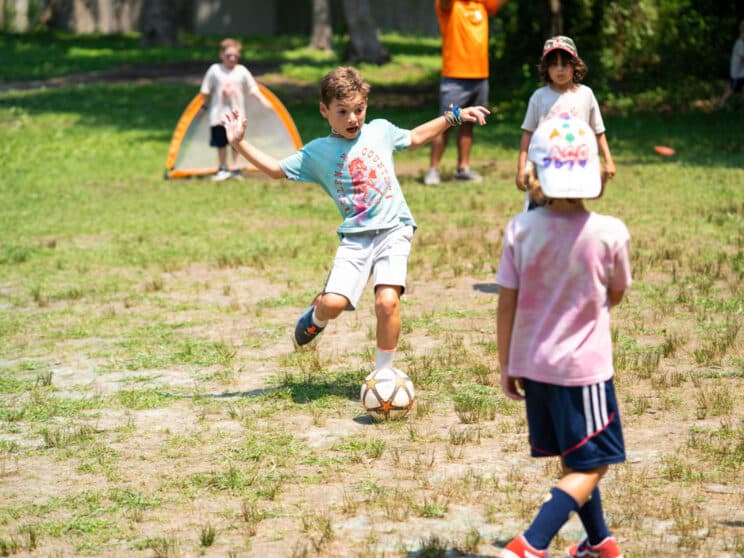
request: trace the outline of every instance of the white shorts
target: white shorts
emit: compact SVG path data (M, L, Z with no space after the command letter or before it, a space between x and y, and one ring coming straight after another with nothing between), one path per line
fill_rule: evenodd
M349 300L348 310L354 310L371 274L373 276L373 286L386 285L399 286L405 291L408 257L409 257L414 230L413 226L402 224L390 229L365 233L343 235L335 256L333 265L322 293L340 294Z

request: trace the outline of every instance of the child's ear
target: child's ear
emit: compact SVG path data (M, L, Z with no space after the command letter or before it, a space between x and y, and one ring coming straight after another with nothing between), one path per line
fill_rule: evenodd
M320 102L319 107L320 114L325 118L327 119L329 118L329 114L327 106L322 102Z

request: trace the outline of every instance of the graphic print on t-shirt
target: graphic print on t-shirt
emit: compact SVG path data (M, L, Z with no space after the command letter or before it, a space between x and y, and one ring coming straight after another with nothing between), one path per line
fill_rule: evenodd
M381 203L383 199L388 199L392 197L392 184L387 170L381 159L370 148L363 148L359 156L353 157L348 163L348 169L351 185L351 192L344 192L337 190L338 198L344 208L345 213L350 213L355 216L357 221L362 221L369 218L377 212L376 206Z

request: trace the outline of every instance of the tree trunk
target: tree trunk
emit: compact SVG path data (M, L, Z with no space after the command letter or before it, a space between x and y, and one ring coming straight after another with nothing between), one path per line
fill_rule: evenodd
M350 40L346 59L353 63L364 62L381 64L390 61L390 55L379 40L377 29L372 17L369 5L369 0L343 0L344 9Z
M177 14L175 3L173 0L144 0L142 8L142 42L143 46L173 46L177 44L177 32L178 32L176 20Z
M317 50L329 51L332 50L332 31L330 13L330 0L313 0L312 13L312 30L309 48Z
M544 19L544 23L543 28L548 38L554 36L563 34L563 18L561 0L547 0L547 13Z

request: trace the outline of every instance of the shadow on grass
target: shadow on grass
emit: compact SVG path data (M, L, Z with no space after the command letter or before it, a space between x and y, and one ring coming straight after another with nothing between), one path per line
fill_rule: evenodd
M473 290L489 294L498 294L500 289L498 284L494 283L478 283L473 285Z
M358 400L361 383L368 373L361 370L352 371L287 374L281 379L281 383L278 389L287 390L292 401L299 404L307 403L328 397L337 397L344 398L354 401Z
M158 390L159 395L169 398L180 399L229 399L271 397L288 397L293 403L304 404L329 397L339 397L357 401L362 380L367 374L361 370L327 373L327 375L303 373L290 374L283 375L278 385L246 391L236 391L216 393L175 394Z
M204 394L173 394L160 392L163 396L175 398L188 399L229 399L246 398L263 397L277 392L281 388L275 387L263 388L246 391L240 391Z

